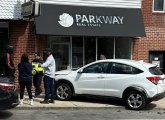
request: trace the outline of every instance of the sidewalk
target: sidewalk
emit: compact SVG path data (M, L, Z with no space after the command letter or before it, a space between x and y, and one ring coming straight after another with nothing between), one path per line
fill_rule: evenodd
M46 109L44 108L49 109L51 109L56 108L54 109L61 108L125 108L123 104L124 103L118 103L113 101L112 103L111 101L97 100L95 102L95 99L90 100L90 98L88 98L84 100L78 99L79 100L63 101L55 100L55 102L53 105L52 103L46 104L41 104L40 101L42 101L44 99L44 95L40 95L39 97L35 98L34 99L34 105L29 105L28 102L28 97L26 94L25 97L24 103L23 105L19 105L14 109ZM148 110L157 109L165 109L165 98L163 99L162 99L158 101L154 101L148 105L146 109Z

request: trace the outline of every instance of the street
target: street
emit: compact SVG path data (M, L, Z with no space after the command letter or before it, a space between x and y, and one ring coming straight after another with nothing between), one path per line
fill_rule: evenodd
M70 108L68 109L40 109L36 110L32 109L23 109L25 110L18 109L14 109L6 111L0 111L0 119L5 120L100 120L119 119L165 119L165 110L162 109L162 110L157 109L149 110L135 111L127 110L123 108L112 108L104 109L106 108L94 109L89 109L83 108L85 109L78 109L74 108L70 109Z

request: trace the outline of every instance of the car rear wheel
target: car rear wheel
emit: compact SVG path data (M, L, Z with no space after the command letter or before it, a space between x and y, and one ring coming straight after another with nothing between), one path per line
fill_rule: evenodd
M64 83L61 83L57 85L56 94L57 94L57 98L60 100L69 100L70 99L72 95L72 91L70 86L68 84Z
M131 91L133 92L129 92L126 96L125 100L126 104L126 107L129 109L135 110L139 110L143 109L146 105L146 100L145 96L141 93L137 91Z

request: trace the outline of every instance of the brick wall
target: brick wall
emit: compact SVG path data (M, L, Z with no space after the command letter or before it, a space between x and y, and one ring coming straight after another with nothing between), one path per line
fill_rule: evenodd
M152 11L152 7L153 1L151 0L143 0L142 3L142 10L144 23L145 27L146 37L143 37L139 39L135 39L134 41L133 52L133 59L139 60L143 60L147 62L149 62L149 51L165 51L165 14L163 13L153 13Z
M14 64L16 69L15 77L16 75L15 84L16 88L19 88L18 81L18 71L17 66L20 61L21 57L22 54L25 53L29 55L29 60L31 63L34 58L34 52L41 52L41 56L43 51L43 50L46 46L46 36L43 36L35 35L35 27L34 22L20 21L11 21L10 24L9 38L10 44L14 46L14 52L13 56L14 60ZM43 85L42 83L42 87L43 89Z

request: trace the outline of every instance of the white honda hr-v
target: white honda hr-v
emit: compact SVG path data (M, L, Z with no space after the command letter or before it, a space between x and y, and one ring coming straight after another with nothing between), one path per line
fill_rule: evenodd
M91 95L98 96L115 97L120 98L125 101L126 107L133 110L138 110L142 109L149 103L155 100L159 100L165 96L165 77L163 73L157 68L157 66L152 64L139 61L123 59L108 59L104 60L100 60L89 64L76 70L67 70L57 71L56 74L55 78L56 82L56 90L57 98L60 100L68 100L74 95Z

